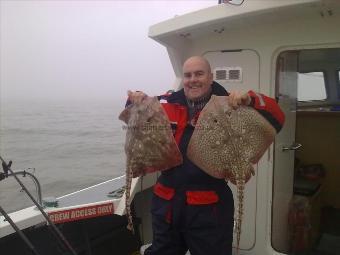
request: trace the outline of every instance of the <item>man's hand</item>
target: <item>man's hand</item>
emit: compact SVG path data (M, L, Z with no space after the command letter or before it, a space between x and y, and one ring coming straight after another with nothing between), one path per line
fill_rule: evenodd
M129 90L127 93L128 94L128 98L131 102L132 104L135 103L139 103L143 101L147 96L144 92L138 91L134 92Z
M248 106L251 102L251 98L248 93L243 93L239 91L231 91L228 97L228 100L229 106L233 108L233 109L237 109L240 105L243 105Z

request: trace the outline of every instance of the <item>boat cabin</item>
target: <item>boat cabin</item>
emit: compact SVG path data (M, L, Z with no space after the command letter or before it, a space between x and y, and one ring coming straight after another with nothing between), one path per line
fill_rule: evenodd
M181 87L181 66L185 59L193 55L204 55L211 64L215 80L229 90L254 91L268 95L276 99L286 115L285 125L276 138L275 142L256 166L256 175L246 184L245 195L245 212L241 237L241 254L303 254L335 254L336 243L340 241L340 201L337 196L340 192L340 158L338 154L340 150L340 35L340 1L255 1L245 0L241 5L223 4L168 20L150 27L149 36L166 47L177 77L176 89ZM237 190L232 187L235 196Z

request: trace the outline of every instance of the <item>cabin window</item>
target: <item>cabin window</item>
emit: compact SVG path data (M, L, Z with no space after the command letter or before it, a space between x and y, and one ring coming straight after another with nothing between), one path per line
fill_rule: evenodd
M327 98L325 86L325 82L324 73L322 72L308 72L304 73L298 73L298 88L297 95L298 101L305 101L324 100Z

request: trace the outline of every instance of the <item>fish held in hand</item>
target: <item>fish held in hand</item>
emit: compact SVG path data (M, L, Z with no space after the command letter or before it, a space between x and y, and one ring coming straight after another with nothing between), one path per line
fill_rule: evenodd
M182 156L175 141L168 118L163 108L156 97L148 97L141 102L133 104L129 106L120 114L119 119L124 121L127 125L127 129L125 145L125 151L127 159L127 168L132 170L132 177L138 177L152 172L165 170L176 166L182 163Z
M128 218L128 228L133 231L130 204L130 191L132 178L142 176L148 173L166 170L182 164L183 160L181 154L174 138L168 118L163 108L156 97L146 97L143 101L132 104L122 111L119 118L127 124L127 128L125 144L126 164L126 210Z
M195 164L207 173L213 177L228 180L237 186L237 195L238 205L235 223L237 246L239 248L243 210L244 187L254 173L253 164L257 163L274 140L276 131L272 125L261 115L253 108L246 106L241 106L236 109L231 108L228 103L228 97L224 96L215 96L213 95L200 114L195 129L188 146L187 153L188 158Z

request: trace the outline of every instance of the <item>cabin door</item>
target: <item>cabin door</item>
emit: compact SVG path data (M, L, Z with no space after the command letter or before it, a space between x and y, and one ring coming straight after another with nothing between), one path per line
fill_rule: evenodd
M274 166L273 179L272 224L272 247L276 250L283 253L288 253L289 248L288 215L290 201L293 195L294 162L295 154L295 150L300 146L295 143L296 106L297 104L297 84L298 52L294 51L288 51L280 54L277 61L276 82L276 94L279 99L279 105L284 112L286 118L284 126L280 133L277 136L275 140Z

